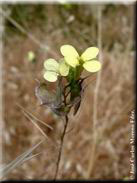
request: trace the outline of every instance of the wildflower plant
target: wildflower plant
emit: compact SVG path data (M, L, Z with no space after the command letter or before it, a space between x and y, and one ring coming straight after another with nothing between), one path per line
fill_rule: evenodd
M97 60L97 56L99 52L99 49L95 47L91 47L87 48L80 56L74 47L70 45L64 45L60 47L61 54L64 56L58 61L52 58L50 58L44 61L44 67L43 78L49 82L56 82L56 90L54 91L50 91L48 90L48 86L46 82L39 83L39 84L38 88L37 86L35 91L37 98L41 101L41 105L50 107L51 110L55 113L60 116L64 116L65 118L65 122L64 129L63 133L61 137L61 142L57 163L57 167L55 175L55 180L57 176L58 175L58 171L61 155L64 136L66 132L68 121L68 114L70 111L72 107L74 110L73 115L77 114L77 112L80 106L82 97L84 93L84 90L83 81L91 75L86 76L88 77L82 78L81 76L84 69L90 73L94 73L100 70L101 68L101 63Z
M70 45L64 45L60 47L61 54L64 56L58 61L52 58L50 58L44 61L44 71L43 75L44 79L48 81L49 82L55 82L57 83L57 87L56 92L49 92L47 89L46 83L41 83L36 89L36 95L39 99L40 100L42 105L46 105L48 106L58 115L64 116L67 115L71 108L74 107L74 114L76 114L80 106L81 101L81 97L83 93L84 89L82 86L82 84L85 78L81 78L81 75L84 69L90 73L94 73L100 70L101 68L101 64L96 58L100 50L96 47L91 47L87 48L80 56L74 47Z

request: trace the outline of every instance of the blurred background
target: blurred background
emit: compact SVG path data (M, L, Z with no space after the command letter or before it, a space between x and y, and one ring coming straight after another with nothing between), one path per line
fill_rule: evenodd
M58 153L58 147L64 124L63 120L52 113L49 108L40 106L34 92L35 88L38 84L35 79L42 80L43 60L50 58L59 59L61 56L59 49L64 44L72 44L81 54L87 47L96 46L100 48L100 54L99 58L102 63L102 70L97 74L90 78L85 83L89 85L85 92L79 112L74 117L70 112L69 121L68 132L65 137L58 179L92 179L106 180L110 179L114 180L118 179L129 180L130 172L130 146L129 142L131 135L131 126L129 122L130 111L134 109L134 102L135 98L134 89L134 63L135 59L134 30L134 10L135 8L133 4L34 4L3 4L4 22L3 53L3 110L4 123L3 144L3 164L9 163L17 157L42 139L44 135L24 115L19 105L39 119L52 126L53 130L49 129L42 124L38 123L43 131L47 134L50 140L46 139L35 151L35 153L41 152L41 154L24 163L20 166L12 170L4 179L53 179L55 172ZM28 62L27 55L29 51L33 51L36 57L34 62ZM85 71L84 75L88 74Z

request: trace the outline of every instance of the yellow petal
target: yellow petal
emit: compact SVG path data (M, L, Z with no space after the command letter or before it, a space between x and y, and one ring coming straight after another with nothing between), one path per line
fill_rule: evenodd
M85 62L83 65L83 66L87 71L92 72L96 72L100 70L101 68L101 63L99 61L93 60L91 61Z
M28 61L32 62L31 61L35 58L35 55L33 51L29 51L28 54Z
M63 56L66 57L78 57L79 55L75 48L73 46L69 45L65 45L61 46L60 50Z
M81 56L81 57L83 60L84 61L89 61L91 59L96 58L97 54L99 53L99 49L95 47L90 47L88 48L87 48Z
M46 70L50 71L54 71L58 72L59 67L59 63L55 60L51 58L52 59L49 59L45 61L44 62L44 66Z
M64 58L66 63L71 66L75 68L78 64L79 66L79 62L77 58L75 57L68 57L70 56Z
M43 78L44 76L44 80L45 79L50 82L55 82L57 79L57 73L48 71L47 70L44 74Z
M69 72L69 67L64 61L60 63L59 67L59 71L62 76L67 76Z

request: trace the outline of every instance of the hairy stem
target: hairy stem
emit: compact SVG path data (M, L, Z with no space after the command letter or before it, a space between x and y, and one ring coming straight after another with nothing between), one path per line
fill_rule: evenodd
M61 142L58 156L56 170L54 178L54 180L56 180L58 175L59 167L61 159L62 151L64 140L64 139L66 132L68 124L69 119L68 121L68 115L66 115L65 118L65 124L63 132L61 136Z

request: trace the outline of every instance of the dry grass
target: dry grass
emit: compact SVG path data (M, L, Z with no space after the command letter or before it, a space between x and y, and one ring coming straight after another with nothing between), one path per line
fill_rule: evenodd
M133 14L133 6L116 5L114 9L104 7L102 14L102 19L101 23L102 27L101 35L102 39L102 57L103 65L100 78L100 83L98 87L97 102L97 112L95 129L93 128L94 102L96 82L90 84L85 93L79 113L74 118L70 113L70 120L68 130L72 128L70 132L66 134L59 175L58 178L63 179L123 179L129 175L130 168L129 164L130 152L130 147L129 143L130 135L129 113L134 107L134 75L133 28L134 19ZM61 8L56 5L45 5L46 11L48 18L47 22L43 23L44 31L40 31L39 27L34 27L32 30L28 27L24 27L31 33L44 45L50 50L48 51L43 50L29 38L14 34L11 38L6 34L6 40L4 44L4 57L3 61L4 65L4 99L4 116L5 126L3 143L4 149L3 163L8 163L14 159L37 142L40 141L43 136L34 125L29 122L22 113L20 108L15 104L18 103L27 110L31 112L39 119L52 126L53 130L48 129L41 124L41 128L56 145L55 147L50 140L46 140L36 151L36 153L43 152L40 156L28 161L18 168L13 170L6 178L15 179L52 179L55 172L55 167L58 151L59 138L63 129L63 121L51 113L48 108L41 108L34 94L34 89L37 84L35 78L41 79L42 75L41 71L43 66L43 60L51 57L60 58L59 51L60 46L67 43L75 46L80 51L92 45L97 45L98 41L97 30L97 17L95 13L98 6L80 5L67 11L63 6ZM35 51L38 61L34 64L27 62L26 55L29 50ZM94 136L96 133L96 141L93 140ZM90 83L90 78L89 80L85 83ZM95 145L95 151L92 149ZM89 162L93 158L94 161Z

